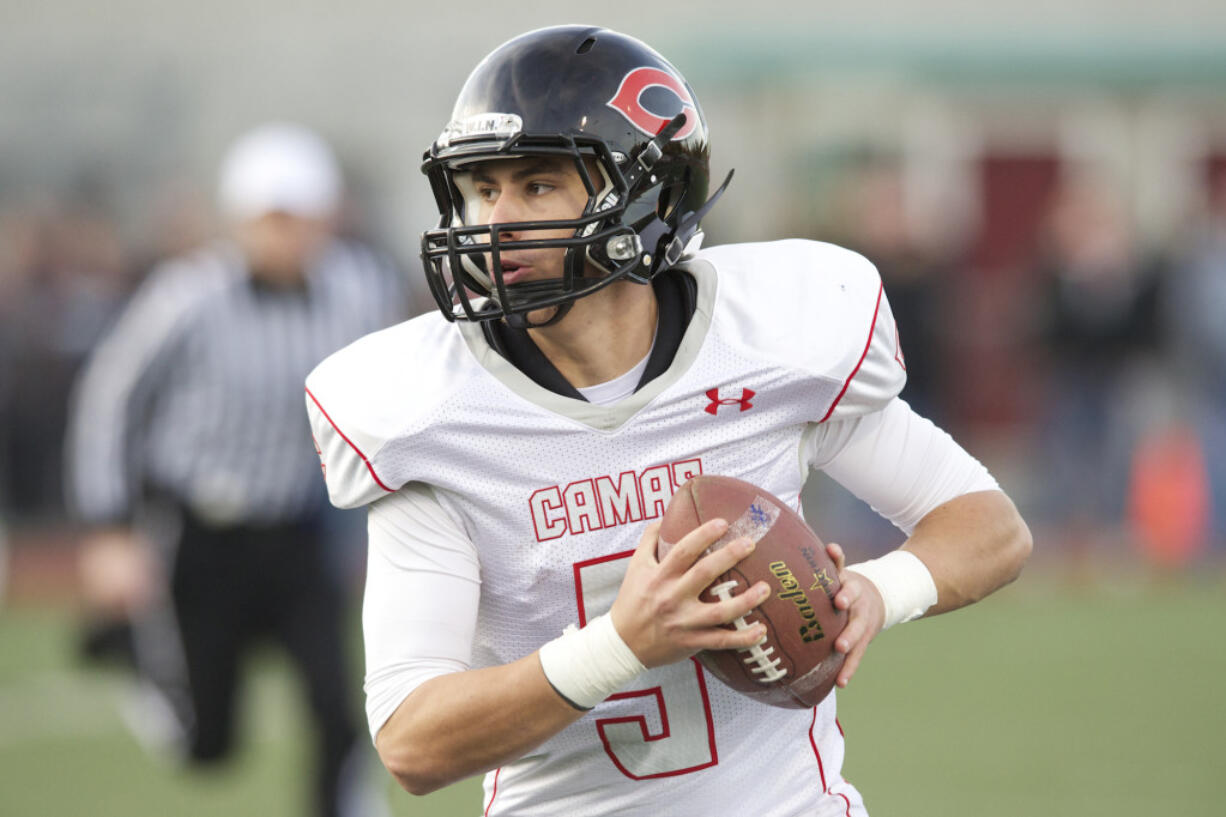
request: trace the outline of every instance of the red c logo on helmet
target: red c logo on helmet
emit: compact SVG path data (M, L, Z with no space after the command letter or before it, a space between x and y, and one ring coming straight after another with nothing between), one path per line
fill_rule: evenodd
M624 116L638 129L649 136L655 136L671 119L651 113L641 103L641 96L649 87L661 87L669 89L680 99L687 120L673 137L673 141L683 140L692 134L698 126L697 110L693 100L685 86L676 76L659 68L643 66L630 71L623 79L614 97L606 103Z

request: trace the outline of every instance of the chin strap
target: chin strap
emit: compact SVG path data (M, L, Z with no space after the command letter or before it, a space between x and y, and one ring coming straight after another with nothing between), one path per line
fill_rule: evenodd
M569 311L573 302L524 309L520 309L515 303L515 294L522 294L542 296L565 294L560 285L560 280L550 280L519 283L506 286L509 302L504 309L517 311L506 311L505 318L510 326L520 330L550 326L561 320ZM533 322L528 319L529 312L553 309L549 317L543 321ZM577 276L572 283L577 286L586 281L600 281L600 277Z
M734 171L730 171L722 184L708 200L695 211L684 214L674 229L667 222L657 217L644 228L639 234L643 247L648 253L655 252L653 256L644 256L642 263L648 268L645 276L632 274L631 276L645 282L661 271L677 264L682 257L690 238L697 228L700 221L712 208L730 184ZM664 238L669 235L673 236L665 243Z
M556 324L567 314L574 302L568 302L553 307L553 315L541 322L530 322L527 312L517 312L509 313L506 317L507 324L514 329L523 330L546 327ZM543 310L551 307L542 307Z
M684 111L675 116L649 141L640 148L632 153L626 170L623 174L629 192L627 198L633 198L640 180L645 177L650 177L651 170L663 155L663 149L687 121L687 116Z
M732 179L735 171L731 169L723 182L713 195L698 210L683 216L677 227L676 235L665 250L666 258L670 267L680 260L690 236L693 234L702 218L709 212L720 197L724 194Z

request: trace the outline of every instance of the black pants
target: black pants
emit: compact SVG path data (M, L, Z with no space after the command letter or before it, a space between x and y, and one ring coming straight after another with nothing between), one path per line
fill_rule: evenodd
M190 758L202 763L224 759L233 745L236 691L244 653L259 638L267 635L284 647L305 682L318 737L316 814L335 817L344 784L346 761L356 746L357 735L346 678L348 663L342 638L344 613L339 582L329 569L322 539L312 525L214 528L186 513L172 578L172 596L181 636L194 714L190 743Z

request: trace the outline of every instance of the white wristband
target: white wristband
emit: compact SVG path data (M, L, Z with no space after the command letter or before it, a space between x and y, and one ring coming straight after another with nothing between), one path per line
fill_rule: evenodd
M895 550L878 559L847 566L845 570L855 572L869 580L876 587L884 602L885 610L884 630L898 623L909 621L919 617L938 600L937 589L930 572L921 560L913 553L903 550Z
M547 680L561 696L577 708L590 709L621 688L646 669L616 631L609 615L605 614L594 619L581 629L571 625L565 629L562 636L543 645L539 651L539 659Z

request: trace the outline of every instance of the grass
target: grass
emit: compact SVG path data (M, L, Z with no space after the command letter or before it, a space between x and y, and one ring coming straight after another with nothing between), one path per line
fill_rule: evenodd
M893 815L1061 815L1126 817L1156 814L1217 815L1226 796L1226 708L1221 701L1221 679L1226 676L1226 655L1218 628L1226 622L1226 597L1220 582L1208 585L1135 584L1119 588L1062 592L1055 586L1024 586L1009 590L977 607L887 632L876 642L870 661L840 700L842 721L849 741L846 775L863 791L874 817Z
M1109 587L1073 589L1052 580L1030 577L976 608L901 627L880 637L850 688L840 695L840 718L849 740L845 774L863 791L873 817L1020 817L1034 814L1127 817L1171 813L1194 817L1220 814L1226 795L1226 707L1221 701L1226 655L1219 629L1226 621L1226 585L1219 579L1190 582L1127 581ZM81 669L72 658L72 617L59 609L23 608L0 613L0 816L87 815L94 817L249 815L284 817L305 813L308 745L298 690L281 662L264 655L246 699L244 749L232 767L204 776L184 774L168 762L151 759L125 729L119 711L125 687L119 674ZM474 815L482 808L479 782L469 781L420 800L401 793L385 780L391 811L396 817Z

